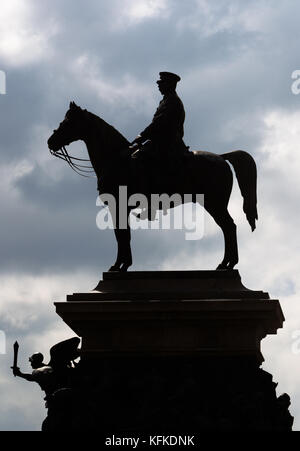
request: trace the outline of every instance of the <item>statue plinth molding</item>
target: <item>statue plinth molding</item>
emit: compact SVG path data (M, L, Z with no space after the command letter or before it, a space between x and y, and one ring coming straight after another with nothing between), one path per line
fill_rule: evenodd
M102 281L98 284L97 291L86 293L77 293L67 296L67 302L55 302L57 312L76 334L82 337L82 357L92 357L126 355L140 355L223 356L251 356L260 364L263 360L260 348L261 340L270 334L274 334L283 326L284 317L278 300L270 299L268 293L249 290L242 285L240 276L237 270L230 271L177 271L153 272L104 273Z

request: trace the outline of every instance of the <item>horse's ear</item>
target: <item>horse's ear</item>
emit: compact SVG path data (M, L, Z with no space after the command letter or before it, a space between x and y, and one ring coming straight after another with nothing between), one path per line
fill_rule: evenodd
M75 109L73 110L78 109L76 110L80 109L82 109L73 101L71 101L69 105L70 110L71 109Z

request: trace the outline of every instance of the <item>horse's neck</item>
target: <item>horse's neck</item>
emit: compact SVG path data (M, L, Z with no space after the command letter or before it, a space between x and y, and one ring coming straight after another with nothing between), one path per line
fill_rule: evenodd
M86 135L84 141L87 147L90 159L96 173L98 177L109 167L120 158L120 150L130 145L126 138L121 135L116 129L108 124L97 116L89 112Z

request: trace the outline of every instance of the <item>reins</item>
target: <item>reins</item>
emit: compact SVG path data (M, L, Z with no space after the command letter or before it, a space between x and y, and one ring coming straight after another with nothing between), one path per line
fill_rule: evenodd
M50 149L50 153L58 158L62 159L62 160L66 161L73 171L82 176L87 178L96 177L96 175L85 175L90 173L94 173L94 170L92 166L79 164L74 162L73 160L79 161L82 162L90 162L90 160L89 159L85 159L74 157L69 155L64 145L58 151L54 151Z

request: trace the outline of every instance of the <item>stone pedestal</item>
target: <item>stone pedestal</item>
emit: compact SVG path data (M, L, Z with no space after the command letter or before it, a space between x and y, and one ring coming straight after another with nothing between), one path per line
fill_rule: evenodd
M83 356L99 358L105 355L149 355L210 356L220 357L229 356L249 356L261 363L263 359L260 350L260 342L267 334L276 334L277 329L282 327L284 319L278 300L270 300L268 294L262 291L251 291L243 286L238 271L187 271L104 273L103 280L98 285L97 290L89 293L78 293L67 296L67 302L55 303L57 312L76 334L82 337L82 346Z
M259 368L263 358L260 349L261 340L269 334L274 334L282 327L284 319L278 300L270 299L268 293L250 290L244 287L237 270L227 271L184 271L105 273L94 292L67 295L67 302L55 302L57 312L76 334L82 337L82 352L81 361L74 373L74 379L70 386L69 397L73 393L77 416L68 412L69 429L76 429L78 420L83 428L94 430L102 426L102 431L171 431L179 433L188 430L198 431L211 429L290 430L293 421L287 410L289 402L288 396L277 398L272 376ZM57 430L58 409L50 408L44 430Z

